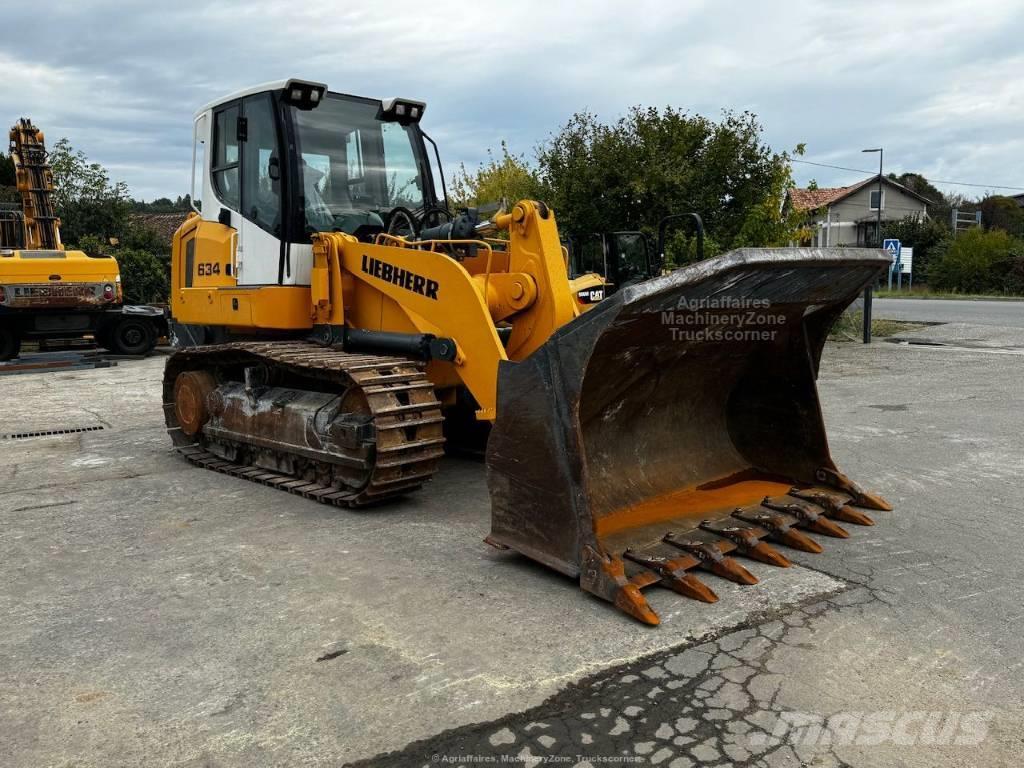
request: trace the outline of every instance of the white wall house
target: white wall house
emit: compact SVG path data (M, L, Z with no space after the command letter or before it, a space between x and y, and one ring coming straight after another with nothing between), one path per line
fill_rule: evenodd
M882 179L881 198L879 202L878 176L876 175L851 186L834 188L794 188L789 190L784 205L803 213L811 235L800 244L814 246L879 246L877 228L878 208L880 203L882 222L902 220L909 217L917 219L927 218L927 206L930 201L910 189L887 178Z

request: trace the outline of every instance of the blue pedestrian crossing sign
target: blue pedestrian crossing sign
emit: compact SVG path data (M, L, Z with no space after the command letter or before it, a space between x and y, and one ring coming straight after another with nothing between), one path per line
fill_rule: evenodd
M899 239L883 239L883 250L887 251L892 258L894 263L898 263L901 250L901 243Z

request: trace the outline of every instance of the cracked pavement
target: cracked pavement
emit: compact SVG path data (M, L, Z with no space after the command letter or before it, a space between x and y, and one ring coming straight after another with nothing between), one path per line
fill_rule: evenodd
M7 766L155 764L182 766L341 765L376 766L477 765L490 758L597 768L602 765L1017 766L1024 760L1024 613L1020 596L1019 496L1024 469L1024 402L1019 355L881 344L828 346L820 382L833 455L846 474L894 502L894 513L875 513L875 527L850 526L850 540L823 539L821 556L784 550L799 566L783 570L744 561L763 583L745 588L702 574L723 599L709 606L654 588L646 592L666 622L656 630L638 625L555 575L485 546L487 496L479 463L448 460L428 497L412 497L392 511L347 514L186 465L170 453L154 402L161 360L126 363L105 371L8 377L7 430L101 422L105 431L1 445L0 533L0 732Z

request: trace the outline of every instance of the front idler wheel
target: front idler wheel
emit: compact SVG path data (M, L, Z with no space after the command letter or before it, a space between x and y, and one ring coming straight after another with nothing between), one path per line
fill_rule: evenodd
M174 412L182 432L193 438L197 436L210 417L209 398L217 387L214 377L206 371L187 371L178 375L174 387Z

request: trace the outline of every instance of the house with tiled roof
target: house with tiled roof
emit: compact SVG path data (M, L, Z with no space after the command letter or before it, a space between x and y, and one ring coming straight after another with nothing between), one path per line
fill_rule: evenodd
M133 225L151 230L162 239L166 241L168 252L170 248L171 240L178 227L184 222L188 215L188 211L176 213L134 213L129 216Z
M840 245L876 247L880 245L877 228L879 204L883 223L911 218L920 219L927 217L927 206L931 201L912 190L883 176L880 196L877 174L853 185L831 188L790 188L784 206L803 214L806 229L811 233L800 245L833 246Z

